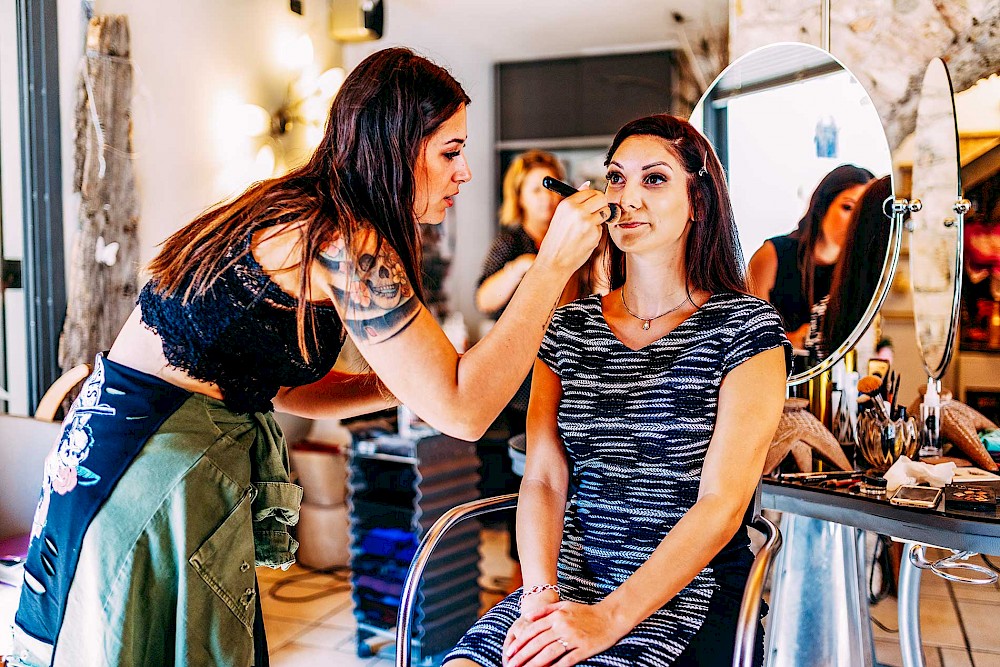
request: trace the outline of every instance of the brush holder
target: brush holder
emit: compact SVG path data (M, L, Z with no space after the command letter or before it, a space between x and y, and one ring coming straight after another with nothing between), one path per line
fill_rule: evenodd
M859 451L866 462L874 469L880 472L888 470L897 459L904 455L913 459L918 446L918 431L915 420L911 417L891 420L874 410L867 410L858 415L858 439Z

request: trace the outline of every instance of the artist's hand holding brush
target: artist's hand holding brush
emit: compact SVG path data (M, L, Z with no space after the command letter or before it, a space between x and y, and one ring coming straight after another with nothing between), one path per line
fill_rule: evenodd
M535 261L576 270L587 260L601 239L603 224L611 214L607 200L604 194L596 190L586 189L574 193L559 203L551 220Z

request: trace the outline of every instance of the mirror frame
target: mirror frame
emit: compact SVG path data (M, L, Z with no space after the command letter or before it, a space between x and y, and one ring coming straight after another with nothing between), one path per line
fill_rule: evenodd
M840 362L857 343L873 322L888 294L897 270L903 229L903 215L887 214L890 230L886 252L881 274L870 302L860 320L846 340L820 362L800 373L789 376L786 386L793 387L802 384L824 373ZM802 42L779 41L768 44L749 51L727 65L702 94L694 108L703 107L709 94L730 69L743 60L768 48L794 46L820 51L861 84L857 76L839 59L827 50ZM887 150L890 156L888 172L892 194L889 200L894 200L896 189L896 180L891 159L891 150ZM882 130L882 139L889 149L884 122L879 114L879 123ZM700 133L704 134L703 128L698 128ZM866 89L865 94L871 99ZM888 210L884 205L883 210Z
M922 365L929 378L937 381L942 379L948 368L954 352L958 326L964 268L964 217L966 212L962 182L960 144L954 100L954 90L947 64L939 57L935 57L928 63L921 87L921 100L926 77L932 68L938 65L943 69L951 103L951 127L954 132L956 162L955 166L957 188L954 207L955 217L953 225L957 235L957 245L955 259L951 315L940 363L933 369L928 366L921 341L916 309L913 314L916 343L920 356ZM912 276L914 269L914 256L911 250L909 258L909 268ZM919 193L913 191L910 198L919 199ZM919 102L917 121L915 132L919 130ZM911 280L910 289L911 299L913 295L913 285ZM915 155L913 169L917 169L917 160ZM910 243L912 248L913 232L911 227Z

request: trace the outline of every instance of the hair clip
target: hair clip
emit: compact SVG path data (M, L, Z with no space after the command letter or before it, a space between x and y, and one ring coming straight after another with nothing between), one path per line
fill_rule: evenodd
M705 156L702 167L697 172L698 176L705 176L707 173L707 150Z

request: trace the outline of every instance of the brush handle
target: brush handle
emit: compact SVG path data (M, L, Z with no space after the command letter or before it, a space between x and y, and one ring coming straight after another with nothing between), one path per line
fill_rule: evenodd
M900 375L894 372L893 383L891 390L890 405L891 415L895 417L898 405L898 389L900 381Z
M544 176L542 183L543 187L564 197L570 196L578 191L577 189L568 184L550 176Z
M542 181L543 187L563 197L568 197L579 191L568 184L550 176L545 176ZM606 223L616 220L619 216L619 205L615 203L607 203L610 211L610 216Z

